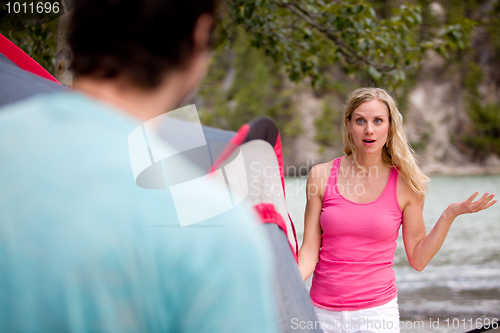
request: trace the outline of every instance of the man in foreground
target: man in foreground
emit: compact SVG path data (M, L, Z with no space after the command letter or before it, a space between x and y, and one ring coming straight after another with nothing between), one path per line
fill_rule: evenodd
M134 185L127 146L129 133L141 123L177 106L197 84L205 72L209 51L209 38L215 7L214 1L140 1L80 0L75 8L71 42L74 53L74 69L80 76L73 86L78 91L49 94L10 105L0 112L0 332L275 332L276 326L268 243L244 209L233 209L205 222L223 226L216 228L176 228L177 216L169 191L147 190ZM217 189L202 187L200 191L212 196L223 196Z

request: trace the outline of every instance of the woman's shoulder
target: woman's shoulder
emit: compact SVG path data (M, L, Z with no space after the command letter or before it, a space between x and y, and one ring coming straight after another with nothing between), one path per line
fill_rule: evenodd
M329 179L330 172L333 164L335 160L327 162L318 164L314 166L310 169L307 181L307 188L310 193L316 193L316 196L322 200L322 197Z
M411 189L406 180L402 176L400 172L397 182L397 195L398 201L403 211L407 204L413 204L421 203L426 197L421 194L417 193ZM395 169L399 172L397 168Z
M329 175L331 168L335 160L332 160L327 162L314 165L310 170L309 173L309 177L317 177L321 176L321 177Z
M318 180L328 179L332 169L332 167L336 160L340 159L342 157L339 157L335 159L324 163L317 164L310 169L308 177L309 180L315 180L320 179Z

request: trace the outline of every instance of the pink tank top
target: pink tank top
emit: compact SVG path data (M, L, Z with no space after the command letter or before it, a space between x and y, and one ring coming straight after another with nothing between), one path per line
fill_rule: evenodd
M402 221L402 213L397 200L396 190L398 175L397 169L391 169L385 188L379 197L370 203L355 203L345 198L341 195L343 189L337 186L337 178L341 157L334 160L323 197L323 203L320 221L322 232L322 243L319 255L319 260L315 268L310 294L313 302L316 306L336 311L349 311L369 308L385 304L397 296L397 289L394 272L392 268L396 246L396 241ZM351 172L352 167L341 172ZM359 194L363 189L358 187L357 190ZM351 192L357 189L351 186Z

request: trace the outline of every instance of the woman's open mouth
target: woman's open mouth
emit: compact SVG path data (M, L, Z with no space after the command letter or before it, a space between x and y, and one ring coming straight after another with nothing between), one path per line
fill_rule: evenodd
M376 140L368 139L363 139L365 140L361 140L363 141L365 145L370 146L374 144Z

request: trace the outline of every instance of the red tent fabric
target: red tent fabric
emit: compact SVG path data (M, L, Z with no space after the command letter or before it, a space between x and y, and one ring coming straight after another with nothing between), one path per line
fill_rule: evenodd
M3 35L0 33L0 52L21 68L32 73L40 76L49 80L59 83L57 79L56 79L46 70L33 59Z

